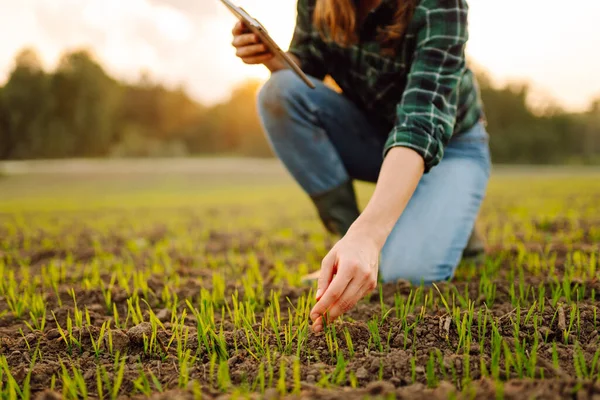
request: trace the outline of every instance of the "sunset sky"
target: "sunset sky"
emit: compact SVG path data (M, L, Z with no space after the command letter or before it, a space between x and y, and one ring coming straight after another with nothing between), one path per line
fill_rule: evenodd
M249 77L267 78L267 73L262 66L247 67L237 60L230 45L233 16L216 0L0 0L0 82L4 82L12 68L15 54L26 45L36 48L47 67L53 67L63 50L84 46L92 48L97 57L110 73L124 79L136 79L142 70L148 70L155 79L171 84L183 83L193 97L205 103L213 103L225 99L233 86ZM539 94L553 98L560 104L571 109L583 109L591 98L600 96L600 0L471 0L469 55L488 70L500 82L517 79L532 81ZM288 47L295 21L295 0L237 0L263 23L282 47Z

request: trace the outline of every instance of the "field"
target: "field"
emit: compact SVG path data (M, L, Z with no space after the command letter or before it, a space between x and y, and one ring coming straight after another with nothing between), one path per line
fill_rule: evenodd
M462 264L454 282L419 288L404 282L382 285L347 315L317 335L310 331L308 313L314 302L314 285L303 284L300 277L315 270L335 239L325 234L310 203L276 162L218 160L164 162L4 164L0 182L0 398L187 398L257 398L302 397L325 398L522 399L539 398L600 399L600 317L598 309L600 294L600 171L577 169L498 169L494 174L479 222L489 244L489 255L481 264ZM361 204L365 205L373 186L359 184Z

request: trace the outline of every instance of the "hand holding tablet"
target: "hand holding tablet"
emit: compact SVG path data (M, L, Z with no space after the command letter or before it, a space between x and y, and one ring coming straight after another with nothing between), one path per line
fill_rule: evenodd
M233 31L235 38L233 44L237 49L237 55L249 64L259 64L266 63L275 58L279 60L285 68L291 68L311 89L316 87L291 57L290 55L283 51L270 36L265 28L257 20L252 17L242 8L235 5L229 0L220 0L239 20Z

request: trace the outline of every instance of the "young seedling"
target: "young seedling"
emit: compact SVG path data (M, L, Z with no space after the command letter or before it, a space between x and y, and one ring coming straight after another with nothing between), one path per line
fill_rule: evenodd
M372 343L377 351L383 352L383 345L379 331L379 325L377 319L377 315L371 320L367 322L370 333L369 343Z
M426 366L426 373L427 385L429 388L433 388L437 387L438 383L436 374L435 369L436 361L434 356L434 352L430 352L430 356Z

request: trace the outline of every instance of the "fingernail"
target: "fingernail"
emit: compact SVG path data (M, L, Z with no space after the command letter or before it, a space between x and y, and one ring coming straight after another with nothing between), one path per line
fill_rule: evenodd
M316 298L318 299L321 295L323 291L321 290L323 289L318 289L316 293Z
M317 324L313 325L313 331L316 333L320 332L322 329L322 325L320 324Z

